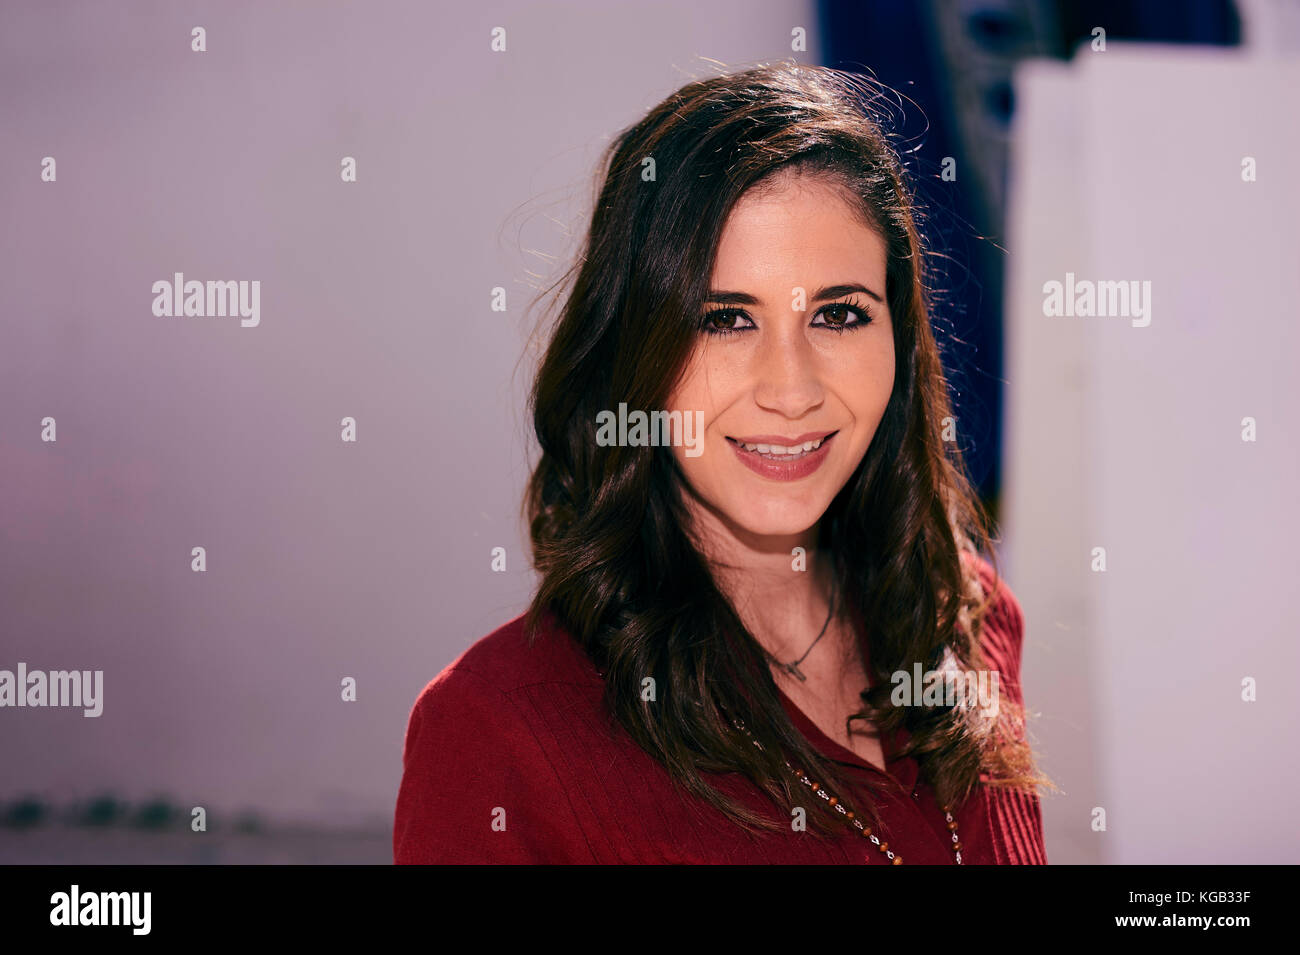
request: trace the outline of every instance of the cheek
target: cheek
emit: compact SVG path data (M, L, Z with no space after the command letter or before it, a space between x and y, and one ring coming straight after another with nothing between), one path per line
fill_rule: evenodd
M710 349L705 342L693 353L668 400L668 410L698 411L704 414L704 428L708 428L718 411L727 405L726 393L733 389L737 369L723 361L717 349Z
M701 378L701 357L698 348L687 361L679 375L676 384L669 394L667 401L667 410L681 410L698 403Z
M892 395L895 378L894 349L877 347L859 356L856 361L836 370L833 388L854 422L854 431L846 465L855 467L867 450L879 427Z
M892 347L881 347L873 342L873 347L864 348L829 367L827 382L855 414L869 413L872 409L883 409L892 393L895 376L895 359Z
M684 423L689 415L692 432L689 437L702 447L705 433L712 423L716 403L710 384L710 375L704 364L699 349L685 367L676 385L668 396L665 410L680 412ZM709 452L689 454L685 434L678 432L674 436L670 450L684 477L693 485L699 485L707 475L710 462Z

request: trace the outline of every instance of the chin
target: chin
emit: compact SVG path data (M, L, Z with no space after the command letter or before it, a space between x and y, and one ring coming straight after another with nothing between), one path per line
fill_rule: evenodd
M753 535L778 537L800 535L816 525L829 505L829 500L825 506L817 506L804 502L796 506L782 506L767 508L754 508L752 504L733 517L737 524Z

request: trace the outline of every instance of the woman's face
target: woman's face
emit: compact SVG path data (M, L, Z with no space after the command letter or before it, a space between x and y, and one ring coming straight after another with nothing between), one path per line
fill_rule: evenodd
M860 221L840 193L820 179L785 177L770 190L742 195L724 226L705 310L710 314L680 383L669 399L669 409L703 413L702 452L690 456L677 444L673 450L694 496L715 517L746 537L800 535L814 527L861 461L882 418L893 387L895 362L891 317L886 302L886 249L883 239Z

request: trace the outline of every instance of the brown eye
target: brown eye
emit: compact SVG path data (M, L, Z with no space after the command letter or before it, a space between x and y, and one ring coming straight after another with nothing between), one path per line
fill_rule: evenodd
M705 333L715 335L726 335L754 327L752 321L742 313L734 309L715 309L705 314L701 322L701 328Z
M848 306L840 305L835 305L827 309L825 313L828 319L828 324L835 325L844 325L849 323L849 310Z
M826 306L818 312L812 325L822 327L838 332L842 332L862 327L871 323L872 317L865 307L851 302L847 303L836 303Z

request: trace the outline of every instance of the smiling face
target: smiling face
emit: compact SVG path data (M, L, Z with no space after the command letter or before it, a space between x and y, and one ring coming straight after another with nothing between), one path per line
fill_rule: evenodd
M883 239L862 222L841 192L823 180L787 175L760 191L747 192L734 206L720 238L703 329L668 407L703 413L703 453L693 456L677 445L672 449L693 494L687 496L693 512L743 538L788 538L804 535L814 527L861 462L887 407L894 381L893 323L886 301L886 247Z

